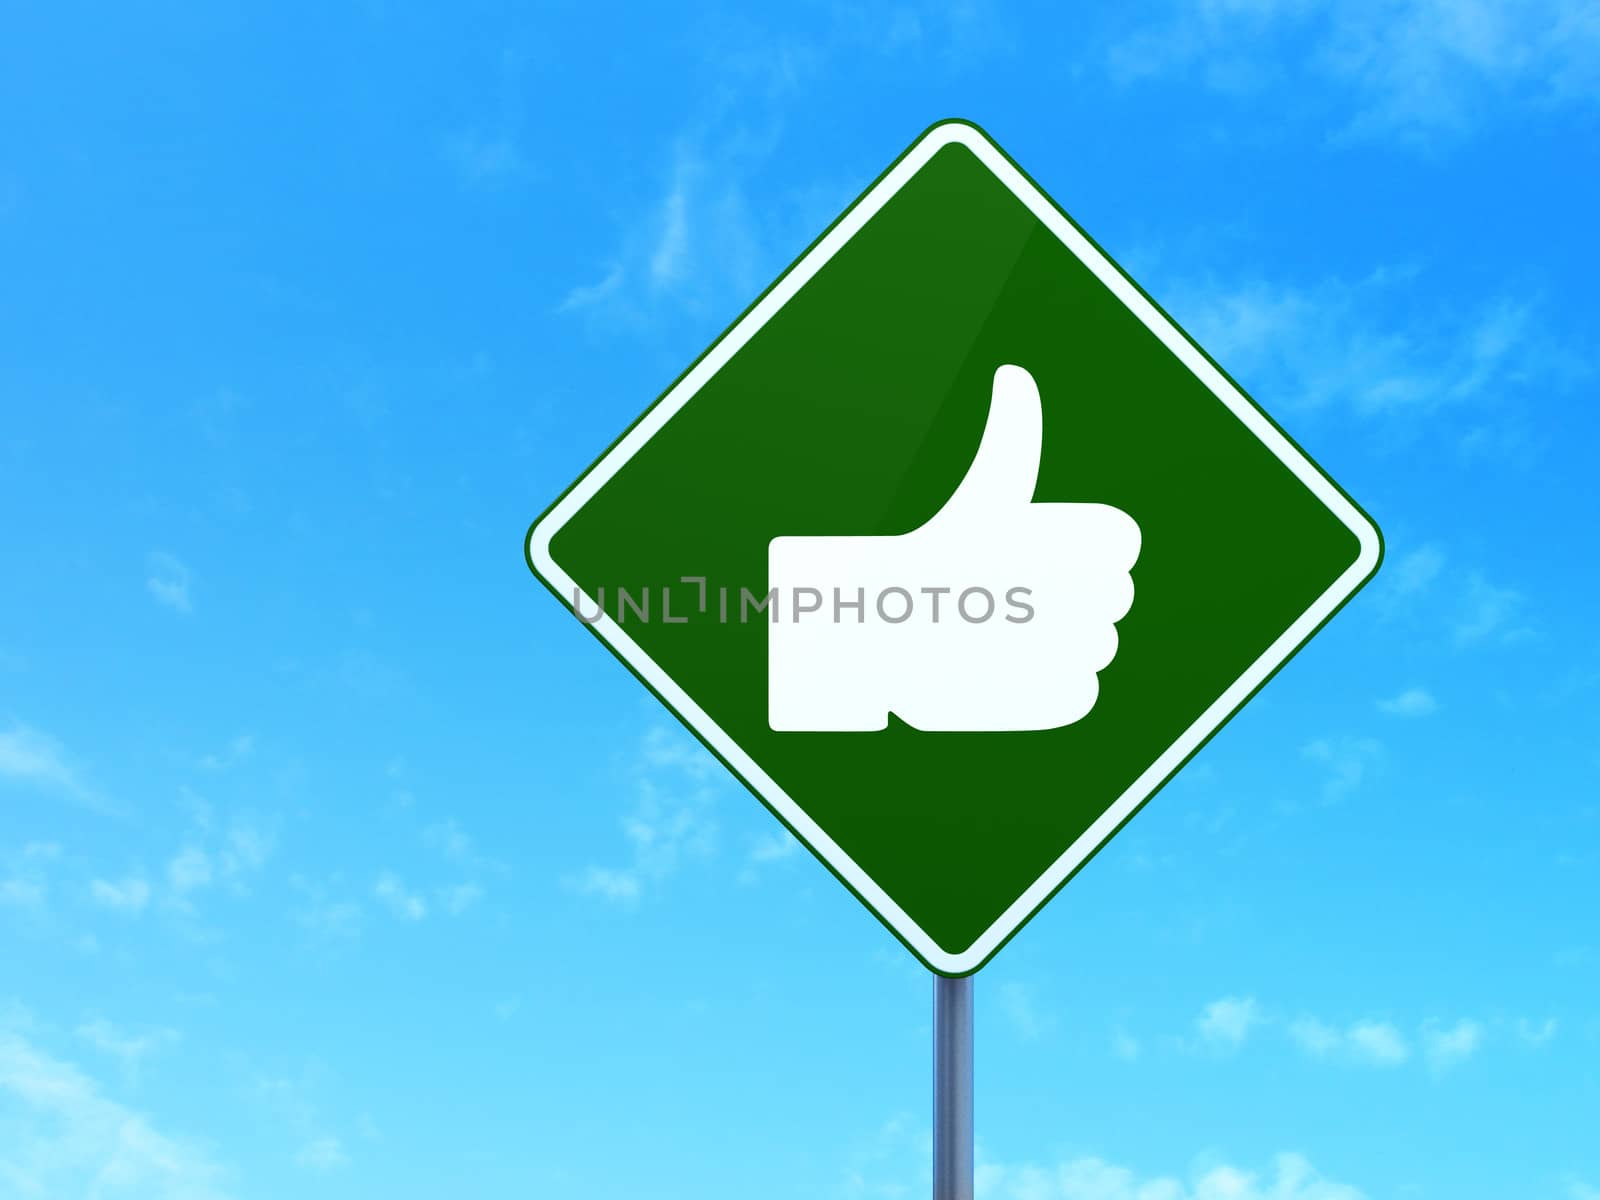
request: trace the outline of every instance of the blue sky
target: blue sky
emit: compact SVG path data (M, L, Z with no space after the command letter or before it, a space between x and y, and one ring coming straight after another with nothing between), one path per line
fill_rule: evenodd
M519 541L529 521L919 130L947 115L978 120L1378 517L1389 543L1385 571L978 979L980 1193L989 1200L1314 1200L1600 1196L1600 676L1594 211L1600 211L1600 11L1591 0L1219 0L1062 13L1058 5L667 7L598 13L583 5L43 6L10 14L0 54L0 553L0 1197L189 1200L293 1196L900 1197L927 1192L929 979L911 957L734 785L526 573Z

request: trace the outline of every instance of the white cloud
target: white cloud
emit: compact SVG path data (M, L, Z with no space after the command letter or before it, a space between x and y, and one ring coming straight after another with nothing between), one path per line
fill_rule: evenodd
M273 852L276 842L274 835L245 820L234 822L216 855L223 877L232 880L259 871Z
M752 843L739 879L740 883L753 883L759 876L763 868L771 864L793 858L801 848L801 844L787 829L780 827L758 836Z
M362 912L359 905L351 901L334 899L329 886L316 883L299 875L290 877L290 887L304 900L293 912L293 919L318 940L331 941L350 939L359 935L362 923Z
M314 902L297 910L294 916L299 923L317 937L327 940L352 939L360 934L362 918L360 906L354 903L345 901L321 903Z
M1381 1066L1395 1065L1406 1060L1410 1054L1409 1045L1399 1031L1389 1023L1377 1021L1363 1021L1352 1025L1345 1033L1347 1045L1358 1060Z
M44 905L46 896L46 886L36 879L14 877L0 880L0 906L22 909L38 909Z
M650 779L640 783L640 803L624 823L625 833L635 852L635 861L648 877L663 878L672 873L685 858L707 856L713 848L716 828L701 803L670 794Z
M642 741L640 756L644 765L653 768L674 768L692 780L703 780L719 771L720 766L698 741L679 728L657 724L649 729Z
M672 183L663 202L657 239L649 257L649 277L655 287L664 287L677 281L682 277L689 246L688 212L691 190L700 165L690 156L680 151L673 173Z
M1354 282L1333 277L1304 287L1259 279L1240 283L1193 280L1164 288L1163 303L1247 390L1271 397L1287 411L1346 413L1374 425L1387 443L1448 432L1459 455L1479 458L1518 431L1521 414L1514 401L1538 388L1562 387L1583 376L1586 368L1554 340L1553 324L1528 301L1503 297L1475 304L1450 304L1425 295L1416 270L1379 269ZM1437 419L1444 411L1469 413L1475 425L1470 432Z
M274 837L248 820L240 819L233 822L223 836L217 836L209 806L197 797L191 797L195 820L195 839L184 844L167 864L166 875L172 905L182 911L193 911L196 894L220 883L240 894L246 893L249 877L258 872L270 856L274 847Z
M438 889L437 893L441 907L449 914L453 916L461 915L480 900L483 895L483 888L475 883L467 882Z
M1429 543L1392 560L1384 571L1385 584L1388 589L1398 596L1409 597L1424 591L1436 581L1445 567L1446 559L1444 551L1435 544Z
M1397 558L1381 575L1380 593L1387 618L1405 614L1424 623L1429 633L1442 628L1457 649L1514 644L1537 635L1526 615L1527 598L1516 589L1493 584L1481 569L1450 567L1444 550L1435 544L1428 544Z
M320 1089L322 1070L313 1062L297 1077L262 1077L254 1080L253 1097L266 1114L288 1134L294 1146L292 1157L295 1164L304 1169L321 1172L332 1171L348 1164L348 1156L342 1139L328 1131L320 1115L316 1096Z
M453 818L430 825L422 831L421 839L424 845L452 865L463 870L468 877L457 883L435 887L432 891L440 909L452 916L460 916L485 896L485 888L472 876L485 869L504 869L479 853L473 840Z
M1567 1186L1567 1193L1569 1200L1600 1200L1600 1188L1592 1187L1582 1180L1576 1179L1570 1179Z
M472 840L453 819L426 827L423 833L423 842L429 848L439 853L450 862L463 866L473 866L477 861Z
M798 90L817 79L825 64L840 56L856 61L878 55L915 54L918 72L962 69L1007 45L1006 20L990 6L962 2L914 11L903 6L879 13L873 6L829 5L819 12L821 19L806 36L764 28L761 22L726 22L702 44L720 80L658 162L647 164L655 185L623 199L618 240L559 302L559 310L645 323L670 313L722 320L742 306L838 214L868 179L854 174L779 189L772 178ZM761 180L759 202L751 199L755 179Z
M0 1125L7 1133L0 1145L0 1193L23 1200L52 1200L76 1195L101 1200L227 1200L223 1171L202 1151L153 1127L145 1116L107 1097L98 1083L71 1064L57 1060L35 1045L22 1030L0 1030Z
M506 871L504 864L481 852L473 838L463 830L454 818L428 825L422 832L422 842L427 848L441 856L444 860L470 874Z
M181 895L209 885L212 879L212 869L209 857L201 848L191 845L183 848L170 862L167 869L168 880L173 889Z
M1422 1040L1424 1053L1431 1067L1437 1071L1445 1070L1464 1061L1475 1053L1481 1045L1484 1032L1483 1028L1478 1022L1464 1018L1446 1028L1433 1023L1423 1029Z
M4 856L8 876L0 879L0 907L36 912L45 906L49 891L48 867L60 856L60 846L54 843L34 842L25 845L19 853Z
M92 1047L116 1060L130 1078L136 1077L144 1060L154 1052L177 1041L179 1036L173 1029L150 1030L137 1034L122 1030L103 1019L95 1019L79 1026L76 1032L79 1037Z
M612 264L601 278L594 283L576 286L569 291L558 306L558 312L571 312L598 306L619 293L627 277L625 269L619 264Z
M1289 1030L1291 1038L1307 1052L1317 1057L1326 1057L1336 1052L1344 1043L1342 1032L1313 1017L1302 1017L1291 1023Z
M1518 1039L1530 1047L1539 1048L1549 1043L1555 1036L1558 1031L1558 1023L1555 1018L1548 1018L1536 1023L1525 1018L1519 1018L1514 1026Z
M619 866L590 865L568 883L577 891L625 905L638 901L647 886L667 880L687 862L707 859L715 853L718 829L713 810L718 767L714 759L683 732L655 726L644 737L638 762L634 768L635 804L621 824L629 850L629 862Z
M1382 743L1371 737L1345 737L1316 739L1302 748L1303 757L1323 768L1324 776L1322 795L1326 802L1337 802L1356 790L1384 755Z
M527 172L528 164L516 139L508 135L491 135L478 132L468 132L450 139L445 146L445 156L457 169L466 182L477 185L500 181Z
M0 734L0 777L55 793L71 800L96 808L102 807L97 795L82 779L79 771L68 759L59 743L32 727L18 723Z
M1494 641L1503 644L1519 641L1531 635L1532 629L1520 618L1526 601L1517 590L1492 585L1479 570L1467 574L1458 612L1452 631L1456 643L1463 646Z
M1350 137L1395 137L1433 149L1445 136L1462 134L1504 116L1515 105L1529 113L1560 104L1593 104L1600 88L1600 23L1589 0L1223 0L1168 8L1168 15L1140 24L1109 46L1108 69L1124 84L1152 79L1195 78L1214 90L1255 96L1277 89L1295 89L1297 113L1336 110L1331 121ZM1307 89L1307 78L1323 86Z
M769 161L777 144L773 136L714 121L676 139L669 160L659 166L661 183L654 195L633 202L637 215L625 223L617 245L605 255L591 277L570 288L558 303L558 312L597 314L644 323L669 312L700 317L725 314L752 298L785 257L772 247L774 230L787 228L794 217L794 197L768 198L758 211L747 197L747 181ZM799 250L815 227L784 240L783 250Z
M1585 0L1405 0L1398 4L1333 5L1335 40L1328 62L1330 73L1347 80L1366 104L1351 126L1356 134L1397 132L1418 138L1472 128L1510 99L1520 99L1530 104L1595 99L1591 83L1600 59L1600 29L1593 28L1592 6Z
M1032 988L1020 982L1008 980L998 988L998 999L1001 1010L1014 1031L1024 1041L1036 1040L1053 1026L1053 1019L1040 1011Z
M305 1168L321 1172L330 1171L347 1165L349 1161L339 1138L331 1136L318 1136L305 1143L295 1155L296 1163Z
M174 556L163 552L150 552L147 562L148 574L146 581L147 589L157 602L182 614L189 614L192 610L190 590L192 576L188 567Z
M104 907L136 915L143 910L150 899L151 891L149 884L142 877L130 876L120 881L93 879L90 884L90 894L93 900Z
M1408 1060L1412 1051L1400 1030L1391 1023L1374 1020L1361 1020L1341 1029L1308 1015L1292 1022L1289 1027L1290 1036L1305 1052L1316 1058L1337 1059L1370 1066L1396 1066Z
M796 854L800 848L800 843L785 829L780 828L764 835L757 839L750 849L749 859L751 863L766 863L786 859Z
M589 866L574 882L575 888L583 894L596 895L613 902L626 903L636 901L641 894L642 884L637 874L631 871Z
M902 1113L885 1122L869 1137L854 1149L844 1173L844 1194L851 1197L871 1197L880 1200L899 1200L915 1193L928 1194L930 1174L927 1165L931 1148L931 1138L925 1128L919 1129L912 1118Z
M525 109L523 77L527 63L523 55L513 50L504 50L491 70L482 71L496 84L497 100L490 111L481 114L477 125L446 140L443 147L444 156L468 185L477 186L498 184L529 173L533 169L525 155L521 138Z
M980 1163L976 1173L976 1191L981 1200L1364 1200L1360 1189L1324 1178L1303 1155L1287 1153L1278 1155L1267 1169L1256 1171L1217 1162L1199 1167L1185 1180L1176 1176L1146 1176L1096 1157L1082 1157L1047 1166Z
M1378 700L1377 705L1380 710L1388 715L1411 718L1427 716L1436 712L1438 708L1437 700L1426 688L1413 687L1404 690L1393 697Z
M397 876L390 872L384 872L378 879L373 890L374 896L388 907L395 916L408 921L418 921L427 916L426 900L419 894L408 890Z
M208 771L224 771L247 760L254 752L254 739L252 735L244 734L232 738L223 752L219 754L206 754L199 759L196 765L201 769Z
M1225 997L1209 1003L1196 1020L1196 1030L1205 1044L1224 1049L1236 1049L1246 1041L1252 1029L1263 1021L1256 1000L1252 997Z
M1437 1073L1460 1064L1480 1051L1488 1039L1489 1028L1480 1021L1465 1016L1448 1024L1434 1019L1422 1023L1412 1038L1392 1021L1372 1017L1337 1024L1307 1013L1283 1025L1266 1015L1255 998L1226 997L1207 1005L1195 1022L1198 1041L1188 1044L1231 1050L1243 1044L1259 1026L1283 1029L1291 1043L1310 1058L1331 1063L1381 1068L1396 1068L1418 1058ZM1536 1023L1522 1018L1508 1026L1522 1044L1535 1049L1546 1044L1557 1034L1557 1023L1553 1017ZM1141 1048L1137 1041L1118 1028L1112 1050L1125 1059L1137 1058Z
M1125 1062L1134 1062L1141 1056L1142 1050L1141 1042L1126 1031L1120 1028L1113 1031L1111 1047L1114 1055Z

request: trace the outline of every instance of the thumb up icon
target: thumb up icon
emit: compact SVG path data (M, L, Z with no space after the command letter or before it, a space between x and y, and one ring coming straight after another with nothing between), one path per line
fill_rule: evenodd
M1119 646L1115 624L1133 604L1132 568L1141 548L1140 528L1129 514L1103 503L1034 503L1043 422L1038 388L1028 370L1005 364L995 372L988 420L976 455L957 490L925 525L899 536L779 536L768 544L768 582L775 596L768 636L768 722L773 731L873 731L887 728L889 713L923 731L1021 731L1057 728L1086 717L1099 698L1098 672L1110 665Z

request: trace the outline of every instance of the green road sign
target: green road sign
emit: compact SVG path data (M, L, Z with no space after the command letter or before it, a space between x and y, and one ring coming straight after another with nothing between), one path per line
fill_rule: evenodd
M932 127L534 523L526 547L531 569L927 966L946 975L970 974L990 958L1378 568L1382 543L1374 523L980 129L954 121Z

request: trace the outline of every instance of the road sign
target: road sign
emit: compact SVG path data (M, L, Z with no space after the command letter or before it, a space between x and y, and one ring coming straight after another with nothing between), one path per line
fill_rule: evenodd
M943 975L979 969L1377 570L1382 544L1374 523L977 127L948 121L917 140L534 524L526 545L531 569L925 964Z

